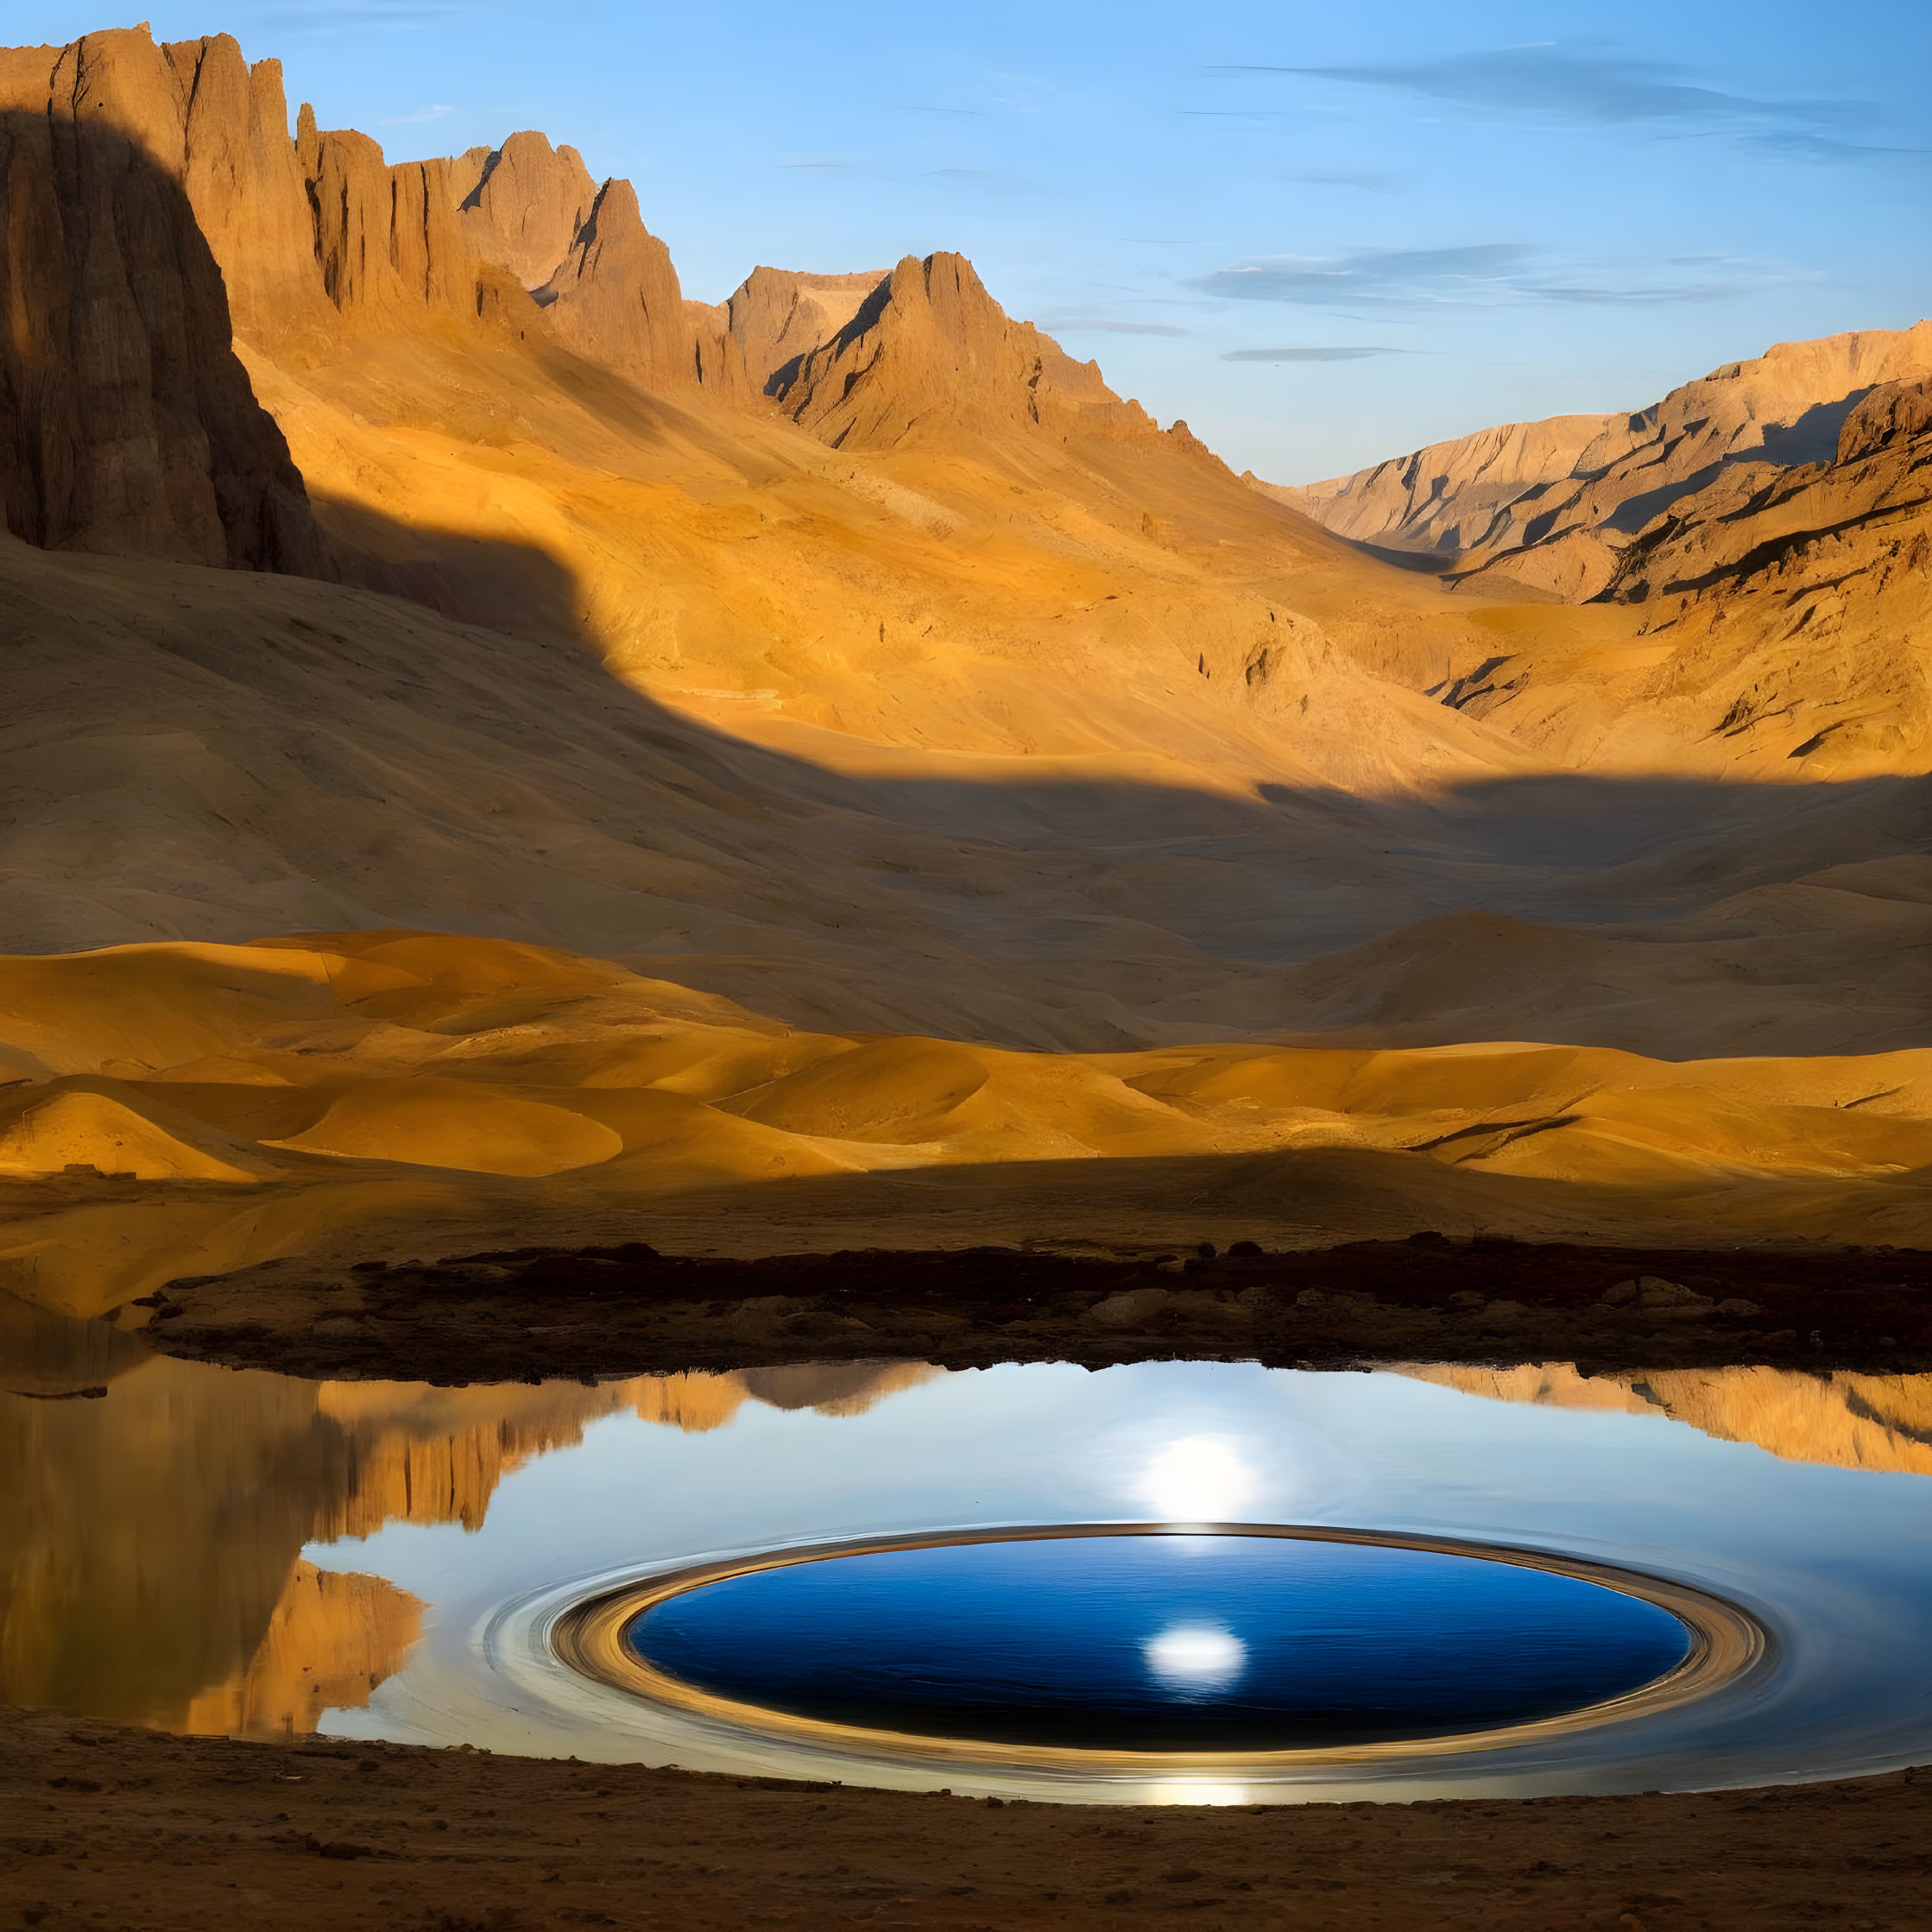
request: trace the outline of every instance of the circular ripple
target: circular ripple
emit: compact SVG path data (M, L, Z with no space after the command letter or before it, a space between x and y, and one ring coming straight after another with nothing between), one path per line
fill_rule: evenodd
M553 1641L577 1670L654 1702L768 1736L938 1762L1241 1769L1492 1749L1651 1713L1703 1696L1765 1656L1765 1632L1744 1611L1691 1587L1581 1560L1455 1541L1288 1525L1078 1525L881 1538L776 1551L680 1571L598 1595L561 1619Z

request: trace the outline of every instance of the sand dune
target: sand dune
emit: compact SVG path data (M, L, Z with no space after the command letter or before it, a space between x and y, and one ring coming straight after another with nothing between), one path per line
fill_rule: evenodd
M607 963L507 942L385 932L315 936L244 948L182 947L0 963L0 986L36 1041L65 1032L73 1058L113 975L164 960L172 997L144 1029L137 1007L92 1038L94 1067L17 1088L7 1150L17 1173L47 1176L0 1227L0 1269L16 1294L81 1314L131 1298L142 1266L194 1273L340 1243L457 1245L493 1216L651 1223L701 1199L728 1222L733 1191L764 1215L777 1188L875 1183L871 1214L890 1220L942 1169L1010 1176L1020 1218L1042 1173L1067 1170L1059 1212L1086 1187L1097 1221L1196 1201L1197 1228L1325 1223L1333 1230L1366 1214L1405 1227L1457 1224L1546 1232L1551 1213L1671 1229L1684 1241L1840 1232L1865 1216L1896 1241L1924 1226L1932 1154L1932 1049L1815 1058L1765 1057L1669 1062L1603 1048L1498 1044L1398 1050L1203 1044L1106 1053L1029 1053L927 1037L804 1032ZM72 974L76 1021L63 1029L63 972Z

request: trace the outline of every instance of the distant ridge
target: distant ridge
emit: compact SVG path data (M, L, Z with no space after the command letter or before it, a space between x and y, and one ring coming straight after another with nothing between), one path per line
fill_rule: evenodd
M1720 469L1754 464L1781 469L1833 460L1840 426L1862 398L1879 385L1932 376L1932 320L1905 331L1864 331L1777 345L1756 359L1727 364L1632 415L1569 416L1502 426L1430 446L1347 476L1302 486L1255 485L1352 540L1438 555L1463 576L1503 575L1518 584L1578 601L1604 592L1616 575L1619 558L1641 529L1677 500L1714 483Z

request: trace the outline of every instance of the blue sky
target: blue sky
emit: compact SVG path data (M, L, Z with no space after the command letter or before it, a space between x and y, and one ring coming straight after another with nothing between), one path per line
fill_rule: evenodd
M361 127L398 158L452 151L532 125L581 148L594 174L628 174L693 295L721 300L754 264L856 270L944 247L968 253L1008 311L1037 321L1166 421L1180 415L1232 463L1280 481L1311 480L1500 420L1643 406L1676 383L1782 339L1913 322L1932 308L1932 0L1640 0L1617 8L1498 0L1305 0L920 4L744 0L732 8L546 0L150 0L158 37L231 30L250 56L283 59L291 102L312 99L324 124ZM114 22L80 0L14 0L4 38L56 41Z

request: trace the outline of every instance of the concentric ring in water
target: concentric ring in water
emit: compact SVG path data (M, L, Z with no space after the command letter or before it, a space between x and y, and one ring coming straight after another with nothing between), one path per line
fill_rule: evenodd
M1765 1632L1739 1607L1686 1585L1577 1559L1468 1543L1294 1525L1076 1525L883 1538L777 1551L674 1573L599 1596L562 1619L556 1647L578 1670L654 1701L767 1734L941 1761L1240 1768L1481 1749L1638 1715L1703 1696L1765 1654Z

